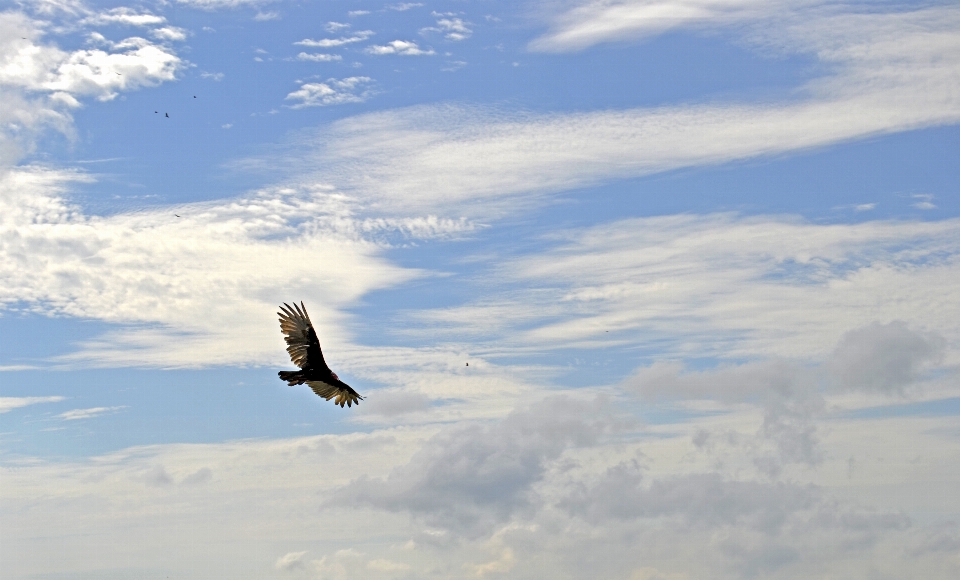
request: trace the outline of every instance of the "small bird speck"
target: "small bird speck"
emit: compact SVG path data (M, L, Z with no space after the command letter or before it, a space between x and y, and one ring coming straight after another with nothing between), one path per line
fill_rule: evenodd
M169 114L167 113L165 113L165 117L169 118Z

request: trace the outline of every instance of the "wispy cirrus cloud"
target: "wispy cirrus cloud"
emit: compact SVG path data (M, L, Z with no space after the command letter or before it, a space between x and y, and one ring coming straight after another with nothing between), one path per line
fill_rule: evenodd
M59 402L65 400L65 397L59 396L34 396L30 397L0 397L0 413L5 413L17 408L38 404Z
M126 406L114 406L110 407L99 407L79 409L74 409L57 415L56 417L66 421L83 420L98 417L107 414L113 413L122 409L127 408Z
M455 105L426 106L382 112L346 119L322 129L313 141L303 132L296 137L296 154L269 163L291 168L299 155L304 167L322 167L324 176L343 187L397 207L494 212L512 205L536 202L537 197L575 188L686 167L709 165L827 146L869 136L960 122L960 86L953 71L960 66L960 9L940 6L905 12L838 14L831 10L824 20L792 22L751 39L773 49L820 55L826 75L801 87L793 98L780 102L748 103L713 103L562 114L529 114ZM395 55L413 47L408 44L370 46L369 50Z
M691 353L727 358L778 357L804 361L824 356L846 331L877 321L905 320L946 337L950 345L960 345L960 334L951 322L960 312L945 298L960 281L960 222L953 220L933 222L869 222L853 225L820 225L782 217L720 215L629 219L557 235L558 245L541 253L500 262L495 268L502 289L498 296L485 292L483 300L466 305L417 313L431 333L448 326L458 336L469 332L495 349L605 348L656 349L662 356L681 358ZM949 358L955 365L959 351L950 350Z
M96 13L91 15L81 21L81 25L93 25L116 24L146 27L159 25L166 23L166 18L162 16L153 14L149 12L139 12L128 7L119 7Z
M228 9L237 8L243 6L258 6L278 1L276 0L177 0L178 3L187 5L204 10L212 11L219 9Z
M558 52L578 50L600 43L637 39L662 33L674 28L719 28L740 22L755 21L764 17L780 16L794 8L809 8L823 3L800 0L777 0L770 2L755 0L588 0L575 3L568 9L565 5L560 13L544 13L545 18L552 22L552 31L530 42L530 48L537 51Z

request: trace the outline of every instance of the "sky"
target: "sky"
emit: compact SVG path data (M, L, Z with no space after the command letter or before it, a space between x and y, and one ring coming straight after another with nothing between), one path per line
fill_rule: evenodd
M0 569L11 580L541 578L607 580L956 578L960 576L960 78L960 6L953 2L777 0L459 0L386 3L363 0L146 0L134 3L67 0L0 0ZM277 370L293 370L276 318L280 303L305 303L331 367L366 399L345 410L277 379Z

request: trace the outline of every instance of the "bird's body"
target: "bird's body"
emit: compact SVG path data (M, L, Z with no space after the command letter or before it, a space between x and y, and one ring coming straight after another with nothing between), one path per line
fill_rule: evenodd
M322 353L317 335L310 320L305 307L302 302L298 307L295 303L292 307L285 303L278 314L282 332L287 344L287 351L293 363L299 367L301 371L280 371L277 375L291 386L302 384L306 384L319 396L327 400L334 399L335 404L351 406L364 398L348 385L339 380L338 376L327 366Z

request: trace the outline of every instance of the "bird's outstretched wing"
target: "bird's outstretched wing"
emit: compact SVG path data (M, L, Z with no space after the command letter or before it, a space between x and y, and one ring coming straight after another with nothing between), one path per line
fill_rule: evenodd
M312 369L330 371L323 357L318 338L305 307L302 302L298 307L295 303L292 307L285 303L280 308L282 312L278 312L281 329L287 344L287 351L293 363L303 370Z
M349 407L363 399L355 390L338 379L333 379L331 382L311 380L307 381L308 386L319 396L328 401L335 397L334 403L342 407L346 404Z

